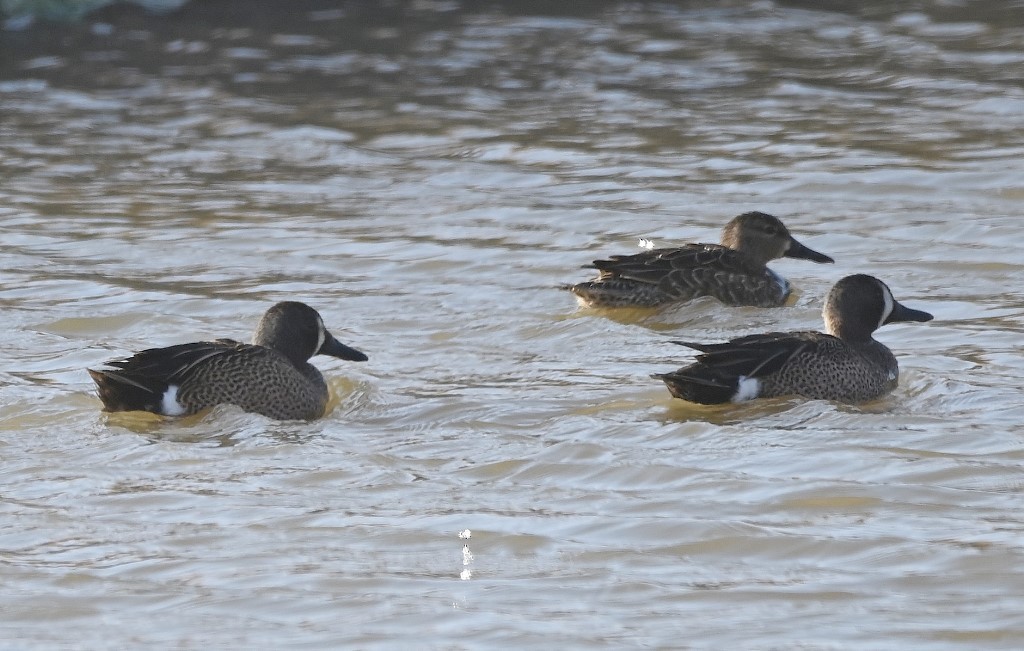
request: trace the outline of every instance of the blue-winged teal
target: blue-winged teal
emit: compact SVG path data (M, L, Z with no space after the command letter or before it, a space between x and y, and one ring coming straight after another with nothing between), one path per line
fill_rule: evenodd
M855 403L872 400L892 390L898 382L898 363L891 351L871 336L883 324L907 321L927 322L933 318L929 313L909 308L896 301L887 285L872 276L860 274L845 277L835 284L827 297L823 313L827 334L812 331L758 334L739 338L720 344L673 342L701 351L695 363L673 372L653 375L665 382L673 396L696 403L714 404L788 395Z
M566 286L583 305L602 307L654 307L704 296L713 296L727 305L740 306L775 307L783 305L790 294L790 283L765 265L770 261L783 257L806 259L821 263L830 263L834 260L797 242L778 218L762 212L748 212L734 218L724 228L720 244L693 243L676 248L661 248L630 255L615 255L606 260L597 260L583 268L597 268L600 274L595 280Z
M307 361L314 355L323 354L354 361L366 361L366 355L337 341L326 329L317 311L301 302L281 302L270 308L258 323L251 345L223 339L144 350L127 359L108 362L111 369L89 370L107 411L145 411L174 416L192 414L218 404L233 404L245 410L281 420L318 418L323 415L328 399L328 388L321 373Z

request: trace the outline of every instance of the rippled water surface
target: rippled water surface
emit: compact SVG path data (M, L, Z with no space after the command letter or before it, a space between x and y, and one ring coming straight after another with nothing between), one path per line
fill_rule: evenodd
M369 9L372 3L198 1L167 17L112 10L76 24L0 32L0 456L0 637L5 648L498 648L1017 649L1024 638L1024 461L1021 388L1024 266L1024 6L1019 2L915 3L913 12L875 1L848 13L816 10L817 3L598 3L564 14L543 3L407 2ZM247 338L261 312L283 298L318 307L335 336L371 356L363 365L318 357L335 394L329 415L314 423L274 422L227 407L185 420L102 413L85 368L148 346L219 337ZM934 313L931 323L887 326L878 335L901 360L900 388L863 407L787 399L708 409L674 401L650 373L677 369L691 357L671 339L709 341L766 330L819 328L821 299L835 280L855 271L877 274L905 304ZM598 256L635 251L636 241L715 241L728 218L753 208L779 215L803 243L836 258L835 266L788 259L772 265L798 288L795 305L782 309L726 308L708 299L667 311L614 313L582 309L558 285L589 277L579 266Z

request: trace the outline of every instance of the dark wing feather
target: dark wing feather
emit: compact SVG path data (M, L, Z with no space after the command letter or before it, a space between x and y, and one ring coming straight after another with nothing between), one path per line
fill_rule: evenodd
M724 343L712 344L702 344L678 341L672 342L700 351L696 364L688 368L700 368L703 372L711 371L716 381L723 381L727 378L750 377L762 377L777 372L790 360L797 355L820 344L822 337L831 337L818 332L779 332L758 334L737 338ZM701 377L706 379L710 377L702 373Z
M108 366L120 369L115 373L144 384L148 380L156 380L166 385L175 383L187 375L196 366L214 357L250 346L230 339L219 339L214 341L188 343L162 348L156 348L144 350L127 359L108 362Z
M702 344L678 341L672 342L701 351L695 362L675 371L654 376L664 381L673 395L683 399L704 404L717 404L731 401L737 394L741 378L764 378L782 370L793 358L803 353L843 345L836 337L816 332L769 333L746 336L717 344Z
M601 279L620 277L654 285L659 283L668 276L682 277L690 277L693 272L703 270L710 274L721 273L757 274L763 271L752 266L743 255L732 249L716 244L689 244L682 247L657 249L630 255L615 255L608 259L596 260L590 266L599 270ZM685 273L672 273L685 270Z
M161 413L161 401L170 384L181 384L191 370L210 359L240 349L253 347L228 339L221 339L216 341L187 343L164 348L156 348L144 350L126 359L110 361L106 365L111 368L96 370L89 369L89 373L96 384L101 400L108 411L127 411L142 410Z

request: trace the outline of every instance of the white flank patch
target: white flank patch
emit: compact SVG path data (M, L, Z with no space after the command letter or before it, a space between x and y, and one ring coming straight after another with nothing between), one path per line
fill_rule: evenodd
M894 308L894 300L892 294L887 288L883 287L884 308L877 327L881 327L890 316Z
M740 376L736 393L732 397L731 401L735 403L741 402L757 398L760 392L760 381L755 378L751 378L744 376Z
M650 250L654 249L655 245L654 241L646 238L640 238L638 241L638 246L643 249Z
M170 416L179 416L185 414L185 408L178 402L177 397L179 387L175 385L170 385L164 394L161 401L161 413Z

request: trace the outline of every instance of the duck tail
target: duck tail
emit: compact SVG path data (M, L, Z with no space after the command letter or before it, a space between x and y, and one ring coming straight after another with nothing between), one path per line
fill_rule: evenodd
M674 397L695 403L709 405L728 403L732 401L737 394L738 387L736 382L729 384L723 383L721 379L702 374L700 368L688 367L678 371L660 374L652 374L653 378L662 380L666 385L669 391Z
M116 371L107 369L99 370L87 369L90 375L97 386L97 391L106 411L148 411L161 414L161 400L168 387L164 385L160 386L144 384Z

